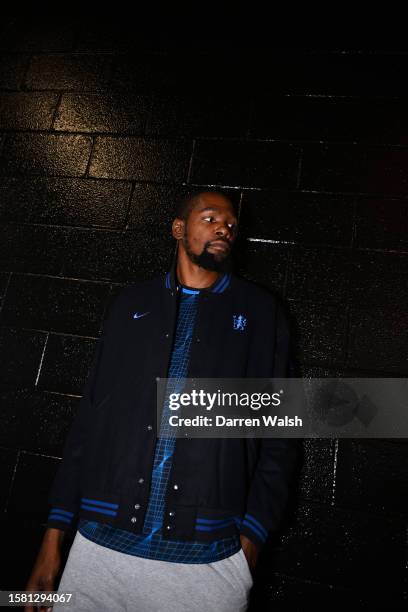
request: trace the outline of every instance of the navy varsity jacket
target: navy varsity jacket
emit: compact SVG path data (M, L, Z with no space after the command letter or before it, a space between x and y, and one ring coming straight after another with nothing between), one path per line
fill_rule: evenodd
M177 288L174 261L170 271L151 280L131 284L121 290L109 308L78 410L65 442L63 456L49 494L50 510L46 526L64 530L75 528L78 517L104 522L135 533L141 533L148 500L156 436L156 378L166 377L175 329ZM279 528L286 507L291 478L294 470L298 446L295 439L193 438L177 438L165 502L166 523L163 537L177 540L214 541L238 532L244 534L261 548L269 533ZM190 358L188 378L261 378L290 376L290 335L288 322L281 305L271 293L231 273L228 286L219 291L216 283L211 290L201 290ZM231 322L236 315L245 316L246 326L237 333Z

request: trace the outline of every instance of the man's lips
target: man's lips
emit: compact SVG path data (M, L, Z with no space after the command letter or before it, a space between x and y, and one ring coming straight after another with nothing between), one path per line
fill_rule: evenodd
M230 245L224 241L216 241L211 243L210 242L210 246L218 250L222 250L225 251L230 249Z

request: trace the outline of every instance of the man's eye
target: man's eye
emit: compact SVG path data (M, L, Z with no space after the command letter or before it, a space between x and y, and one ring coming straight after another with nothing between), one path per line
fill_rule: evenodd
M203 218L203 220L207 221L207 220L211 221L215 218L211 216Z

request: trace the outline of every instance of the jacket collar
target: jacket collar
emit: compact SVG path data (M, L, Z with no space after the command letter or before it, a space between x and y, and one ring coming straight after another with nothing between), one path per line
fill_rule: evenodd
M199 291L214 293L223 293L229 286L231 282L231 272L228 272L221 274L211 286L199 290ZM171 266L168 272L166 273L164 283L166 288L173 291L178 291L179 287L177 280L176 272L177 256L177 250L176 254L173 258Z

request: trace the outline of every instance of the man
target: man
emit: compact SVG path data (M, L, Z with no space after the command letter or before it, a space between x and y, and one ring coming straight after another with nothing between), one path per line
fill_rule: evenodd
M52 590L60 565L60 549L65 531L80 521L59 587L59 592L72 592L77 596L76 610L232 611L245 610L259 552L270 531L276 531L284 513L296 455L293 441L278 439L179 439L165 436L167 408L163 410L161 422L155 428L156 380L165 376L174 380L186 377L225 378L286 377L289 371L289 330L283 310L273 295L231 273L231 251L237 235L237 219L232 202L222 192L209 190L191 195L181 202L171 230L177 242L177 255L168 274L125 287L111 306L79 408L66 442L63 458L50 493L51 509L43 542L26 590ZM240 327L233 323L240 316Z

